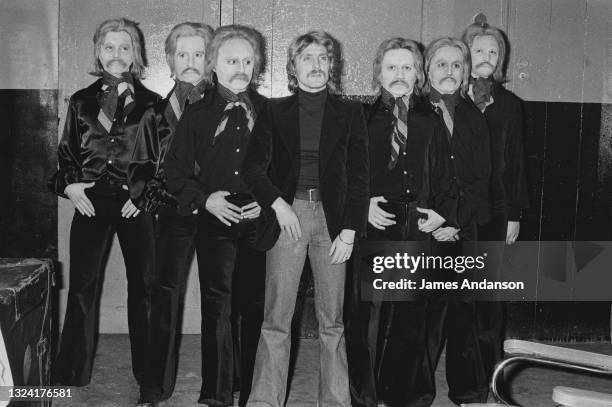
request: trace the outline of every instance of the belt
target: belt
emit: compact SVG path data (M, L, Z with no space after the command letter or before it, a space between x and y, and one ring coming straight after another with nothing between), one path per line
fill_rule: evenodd
M118 178L112 177L107 174L100 178L95 181L96 183L90 192L94 192L109 193L109 192L116 193L120 192L123 193L128 193L128 191L124 190L124 186L127 187L127 180ZM85 182L91 182L89 181L82 181Z
M319 189L314 188L314 189L301 190L297 190L295 194L295 198L298 199L312 202L316 202L321 201L321 193Z

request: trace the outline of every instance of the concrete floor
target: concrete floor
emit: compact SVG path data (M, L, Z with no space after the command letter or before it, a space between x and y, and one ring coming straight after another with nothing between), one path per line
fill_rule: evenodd
M88 386L75 389L71 400L54 401L53 407L79 407L83 406L120 407L135 405L138 395L138 388L131 373L128 335L101 335L93 375L92 383ZM526 407L537 407L554 406L551 397L553 386L562 385L612 393L612 380L596 377L579 376L568 372L529 367L512 372L511 391L516 402ZM181 346L180 364L176 388L173 397L159 407L177 407L198 406L197 400L201 382L200 375L200 335L185 335ZM312 406L316 404L318 347L316 340L302 339L299 344L295 373L289 393L288 406ZM448 390L445 382L444 355L436 373L438 394L433 407L450 407L455 406L445 397ZM590 343L565 345L584 350L612 354L612 345L607 343Z

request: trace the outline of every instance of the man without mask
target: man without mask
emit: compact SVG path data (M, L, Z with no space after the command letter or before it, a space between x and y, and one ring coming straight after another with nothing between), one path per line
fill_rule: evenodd
M351 255L357 233L364 228L367 215L368 194L368 170L367 137L361 105L343 101L335 95L339 90L339 49L336 40L325 32L311 31L294 39L288 48L287 71L291 96L270 101L255 129L244 166L245 181L263 207L258 238L260 248L267 250L265 309L249 406L282 406L285 400L291 340L291 324L300 278L307 254L312 266L320 343L319 386L318 405L350 406L343 319L343 309L346 262Z

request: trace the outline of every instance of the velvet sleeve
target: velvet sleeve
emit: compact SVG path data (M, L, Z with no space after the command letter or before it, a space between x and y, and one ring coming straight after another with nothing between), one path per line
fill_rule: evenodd
M267 104L265 108L257 119L249 142L249 146L243 162L243 166L242 173L244 182L250 190L259 204L264 208L271 208L271 206L276 199L283 196L282 192L274 185L268 175L268 168L271 161L273 150L272 135L271 104Z
M365 117L363 111L363 107L359 104L354 104L354 106L349 134L349 139L346 169L347 173L347 193L344 210L342 229L348 229L355 230L358 234L366 229L370 194L368 139L367 127Z
M183 115L177 127L174 137L162 166L167 179L168 192L177 198L177 210L180 215L185 216L189 215L195 210L204 206L209 195L203 189L197 178L196 169L196 134L192 124L196 117L188 110Z
M505 152L505 158L506 166L502 175L506 192L506 200L508 220L513 221L519 221L522 209L529 208L529 203L525 170L525 161L523 140L524 134L522 107L518 99L514 101L511 117L514 119L509 123L509 127L506 141Z
M139 126L135 146L128 169L128 180L131 200L140 209L150 213L156 212L160 206L175 204L175 198L167 192L166 179L164 171L160 166L161 152L161 146L159 138L160 116L152 106L144 113Z

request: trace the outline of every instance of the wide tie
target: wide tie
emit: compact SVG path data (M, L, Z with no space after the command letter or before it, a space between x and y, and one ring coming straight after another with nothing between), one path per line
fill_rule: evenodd
M407 125L408 107L403 97L395 98L394 103L393 113L396 119L391 142L391 158L387 168L392 169L397 165L400 152L404 151L406 143L408 129Z
M121 78L115 78L105 72L103 76L102 94L99 100L100 109L98 115L98 120L105 130L110 133L113 123L116 122L117 114L121 118L120 123L132 109L134 104L134 88L131 75L128 73L123 74Z
M446 126L450 136L452 136L453 132L454 123L450 113L444 101L440 100L440 101L433 104L436 106L438 112L442 114L442 117Z

